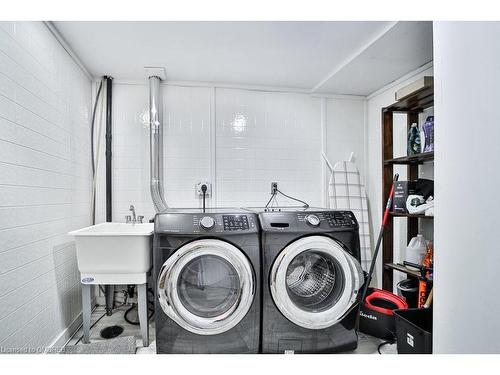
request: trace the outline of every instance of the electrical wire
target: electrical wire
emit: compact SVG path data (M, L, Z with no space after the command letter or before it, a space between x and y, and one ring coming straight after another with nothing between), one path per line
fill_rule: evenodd
M98 103L103 84L103 81L101 81L97 92L93 110L92 114L91 129L91 154L92 166L92 170L93 176L95 173L95 167L94 146L94 133L95 117Z
M308 208L310 207L308 203L297 198L295 198L284 193L278 189L275 189L265 206L264 208L268 208L272 201L274 200L274 203L275 201L277 207L279 207L277 199L277 195L278 193L289 199L299 202L303 204L303 208ZM270 206L273 207L273 205Z
M103 79L99 86L95 101L92 115L91 128L91 153L92 175L92 185L91 208L91 214L92 224L95 224L96 206L96 198L95 200L96 192L96 176L98 167L99 153L100 148L101 132L102 126L99 126L97 137L98 137L97 152L97 156L94 155L95 151L94 148L94 132L96 114L100 96L102 89L103 83ZM102 105L101 108L101 113L100 117L102 117Z
M393 340L389 340L385 341L379 344L377 350L379 354L383 354L381 352L381 348L386 345L389 344L391 345L395 343L395 341Z
M276 191L287 198L288 198L295 201L302 203L304 206L304 208L308 208L310 207L309 204L297 198L292 197L284 193L278 189L276 189Z
M268 202L266 203L265 208L267 208L273 199L276 195L276 191L274 191L271 196Z

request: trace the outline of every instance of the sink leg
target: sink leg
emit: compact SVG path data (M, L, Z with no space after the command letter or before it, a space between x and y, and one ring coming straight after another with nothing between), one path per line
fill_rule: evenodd
M147 284L139 284L138 287L138 311L140 327L144 347L149 347L149 330L148 313L147 290Z
M90 332L91 312L91 291L92 285L88 284L82 284L82 305L83 327L83 343L89 343Z
M111 317L114 304L114 285L106 285L105 287L105 291L106 311L106 315Z

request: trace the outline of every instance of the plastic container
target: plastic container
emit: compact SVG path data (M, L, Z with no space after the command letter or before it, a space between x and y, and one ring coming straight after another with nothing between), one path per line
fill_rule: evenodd
M413 123L410 128L408 132L408 143L407 152L408 156L409 156L421 153L421 144L420 131L419 131L417 123Z
M394 313L396 330L398 354L432 354L432 330L433 322L432 315L432 309L407 309L405 310L395 310Z
M406 249L405 257L405 261L408 262L419 265L422 265L422 262L427 250L426 241L422 234L418 234L417 236L412 238L409 243ZM408 267L411 268L413 267Z
M397 285L397 289L398 295L402 297L407 303L409 308L413 308L417 307L418 295L418 288L419 286L418 279L414 278L409 278L399 282Z
M369 288L365 300L360 309L360 313L359 330L364 333L381 339L392 340L395 336L395 322L393 312L398 309L404 309L408 308L407 303L400 297L394 294L384 290L373 288Z

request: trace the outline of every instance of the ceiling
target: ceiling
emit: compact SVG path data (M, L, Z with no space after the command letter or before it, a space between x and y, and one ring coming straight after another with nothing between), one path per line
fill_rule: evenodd
M432 22L426 22L194 22L54 22L55 27L93 76L112 75L116 80L133 81L145 79L144 66L164 66L167 72L167 80L178 81L213 82L231 84L268 86L299 89L319 93L366 95L432 60Z

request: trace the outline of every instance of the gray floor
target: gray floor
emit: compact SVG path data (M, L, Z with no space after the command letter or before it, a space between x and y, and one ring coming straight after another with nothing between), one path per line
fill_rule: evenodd
M129 324L123 319L124 312L130 307L127 305L114 310L112 316L105 316L91 329L90 342L96 342L106 340L100 337L100 331L104 328L114 325L118 325L124 327L124 332L118 337L131 336L136 336L137 354L156 354L156 348L154 318L150 323L150 343L149 347L143 348L142 343L139 326ZM349 352L351 354L378 354L377 349L382 340L366 335L360 333L358 347L355 351ZM92 324L104 314L105 310L103 306L98 306L94 311L92 315ZM381 349L381 354L396 354L396 344L392 345L384 345ZM83 333L81 328L68 344L73 345L79 340Z

